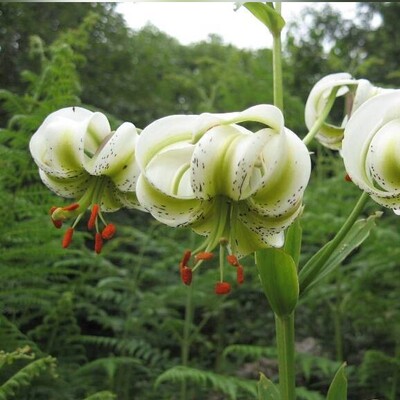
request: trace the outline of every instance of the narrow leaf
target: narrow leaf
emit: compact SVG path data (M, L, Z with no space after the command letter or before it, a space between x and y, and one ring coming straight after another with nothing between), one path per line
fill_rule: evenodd
M327 400L347 400L347 379L345 373L346 362L345 364L344 362L336 373L328 391Z
M278 36L282 30L285 24L285 21L279 13L275 10L271 4L267 4L260 2L247 2L243 5L258 19L268 28L273 36Z
M369 235L371 229L375 226L375 222L383 213L378 212L365 219L358 220L352 227L340 243L332 251L331 247L332 241L323 246L304 266L301 270L299 274L300 290L302 293L308 290L336 269L346 258L352 251L362 244ZM326 255L327 252L331 252L327 259Z
M264 375L265 374L260 373L260 379L257 385L258 389L258 400L280 400L280 394L278 389L275 384Z

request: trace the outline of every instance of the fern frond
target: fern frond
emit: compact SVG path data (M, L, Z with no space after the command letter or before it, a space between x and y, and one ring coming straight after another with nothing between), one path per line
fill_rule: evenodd
M176 382L180 383L189 381L196 385L203 386L208 386L214 390L227 395L232 400L236 400L237 396L239 392L244 392L256 398L257 394L257 386L255 381L246 380L235 377L222 375L211 372L183 366L177 366L167 370L158 377L155 383L155 387L157 387L162 383L169 382Z
M277 358L277 352L275 348L271 348L262 346L250 345L234 344L225 348L223 352L223 357L227 357L229 355L236 355L245 358L258 359L264 357L273 358Z
M114 400L116 399L116 395L114 393L107 391L102 391L93 394L89 396L82 400Z
M18 391L22 389L31 385L35 378L47 372L56 377L55 368L56 370L56 359L50 356L38 359L30 363L21 369L10 378L6 382L0 386L0 400L6 400L14 398Z

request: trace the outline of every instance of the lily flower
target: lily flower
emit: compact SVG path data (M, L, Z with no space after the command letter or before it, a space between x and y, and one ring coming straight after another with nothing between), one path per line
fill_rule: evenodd
M237 280L243 282L243 267L235 260L259 249L271 246L280 247L284 241L284 231L302 212L302 196L310 176L311 164L307 148L295 134L284 126L283 115L279 109L270 105L258 105L244 111L224 114L174 115L159 119L144 129L139 137L136 156L142 172L138 180L137 195L140 202L157 220L170 226L189 226L198 234L206 236L205 241L194 252L194 270L203 262L209 259L213 250L220 245L220 283L223 282L222 254L227 250L228 262L237 268ZM182 280L189 284L192 278L189 265L190 255L186 252L180 264ZM216 293L224 294L229 291L227 285L220 284L216 286ZM239 124L244 123L263 126L254 132Z
M364 103L353 115L347 125L344 134L342 154L347 172L353 182L360 188L369 194L378 203L393 210L396 214L400 215L400 161L398 149L400 148L399 132L400 128L400 89L373 98Z
M73 224L67 229L63 241L63 247L68 247L72 239L74 229L87 210L92 210L88 223L88 229L95 229L95 252L100 253L104 239L109 239L115 234L115 226L106 222L102 213L115 211L122 207L141 208L136 198L135 189L137 178L140 172L135 159L135 147L138 136L137 130L133 124L125 122L116 131L112 133L108 120L104 114L87 110L79 107L69 107L54 112L47 117L32 137L30 143L31 154L39 169L40 176L45 185L56 194L62 197L76 199L72 204L62 207L52 207L50 211L51 219L56 227L60 228L65 220L74 218Z
M380 88L372 85L368 80L362 79L354 79L349 73L334 73L326 76L316 83L312 89L307 100L305 108L305 121L307 128L311 131L317 123L319 127L316 137L319 142L326 147L335 150L340 150L342 146L343 135L345 127L351 115L366 101L370 98L383 93L391 91L391 89ZM344 97L344 110L339 126L326 121L334 104L339 97Z

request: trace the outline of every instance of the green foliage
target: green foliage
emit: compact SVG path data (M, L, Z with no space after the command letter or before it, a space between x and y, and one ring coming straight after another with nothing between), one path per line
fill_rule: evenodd
M185 230L171 230L151 221L147 215L126 210L110 217L119 229L115 238L106 244L100 257L92 253L92 237L84 232L75 232L73 247L66 252L60 248L61 234L50 223L47 212L51 205L63 203L43 186L27 150L29 139L46 116L55 109L83 103L92 109L107 110L113 123L126 118L141 127L166 114L234 111L259 103L272 102L271 50L247 51L227 46L216 36L186 47L151 26L137 32L130 31L110 3L50 4L0 3L0 126L0 237L0 299L3 315L0 319L0 341L3 352L0 382L6 386L7 398L23 400L132 399L148 400L177 398L180 386L188 382L188 398L198 392L202 399L212 399L216 392L230 398L257 398L256 382L239 378L247 367L256 380L265 360L272 361L270 379L276 379L276 353L273 349L273 314L264 300L253 258L244 259L247 282L224 299L215 297L212 290L218 275L217 263L205 263L193 281L192 314L185 337L185 305L189 292L179 281L178 263L184 248L196 248L195 239ZM386 211L363 244L346 248L346 261L340 255L339 266L301 298L296 324L300 339L311 338L318 343L318 351L297 355L298 399L321 399L342 359L349 361L349 399L360 400L375 397L398 398L398 336L400 273L397 262L400 258L396 217ZM324 12L307 11L305 24L290 28L284 60L286 123L293 131L304 134L303 103L311 87L322 74L347 69L381 84L398 82L396 38L398 3L365 3L362 7L363 25L358 27L327 7ZM306 197L302 220L303 238L299 265L304 265L338 230L360 194L354 185L345 182L341 158L313 143L314 172ZM372 32L369 20L372 15L381 15L385 22ZM297 263L299 244L288 241L286 249ZM182 363L185 340L188 347L187 367L176 367ZM373 214L378 208L369 201L365 216ZM53 377L56 356L58 379Z
M4 382L0 385L0 399L5 400L14 398L23 388L30 386L35 379L46 372L51 374L54 377L56 377L55 371L56 365L56 359L50 356L34 360L35 356L27 345L26 347L18 349L11 353L0 352L0 368L14 363L20 360L28 360L28 363L20 368Z
M227 395L229 399L234 400L238 398L240 392L243 392L254 397L256 396L257 391L255 382L245 380L234 377L220 375L212 372L181 366L176 366L162 373L157 379L155 383L156 386L169 381L176 382L188 381L200 387L205 386L209 387L213 390Z

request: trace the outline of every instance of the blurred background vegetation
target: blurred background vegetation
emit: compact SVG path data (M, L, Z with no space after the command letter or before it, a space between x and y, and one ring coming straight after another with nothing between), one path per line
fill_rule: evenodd
M244 260L247 282L224 299L213 295L215 269L203 268L190 288L181 285L177 266L182 253L199 239L184 230L174 230L159 225L146 214L124 210L109 217L118 225L118 236L106 245L101 256L94 255L90 235L83 231L75 234L73 247L64 252L60 245L62 233L54 229L48 216L49 206L65 204L43 186L28 151L29 138L48 114L64 106L79 105L108 114L115 128L120 121L129 120L141 129L156 118L175 113L222 112L240 110L255 104L272 102L271 50L241 51L211 34L207 41L185 47L150 25L136 33L128 28L112 3L0 3L0 399L38 400L171 399L187 400L254 399L259 370L274 380L277 374L273 316L261 291L251 256ZM367 241L332 275L303 298L296 317L299 399L322 399L338 365L344 360L348 361L349 400L400 398L400 309L399 305L400 271L398 219L387 209ZM400 87L399 52L400 3L358 3L358 19L350 21L327 5L321 13L309 8L290 26L284 48L285 124L302 137L306 132L303 120L304 103L313 84L327 73L346 71L379 85ZM343 178L345 173L339 156L312 143L313 176L305 198L303 261L307 259L329 239L348 215L360 192ZM366 215L379 209L372 201L367 207ZM381 23L371 26L374 15Z

